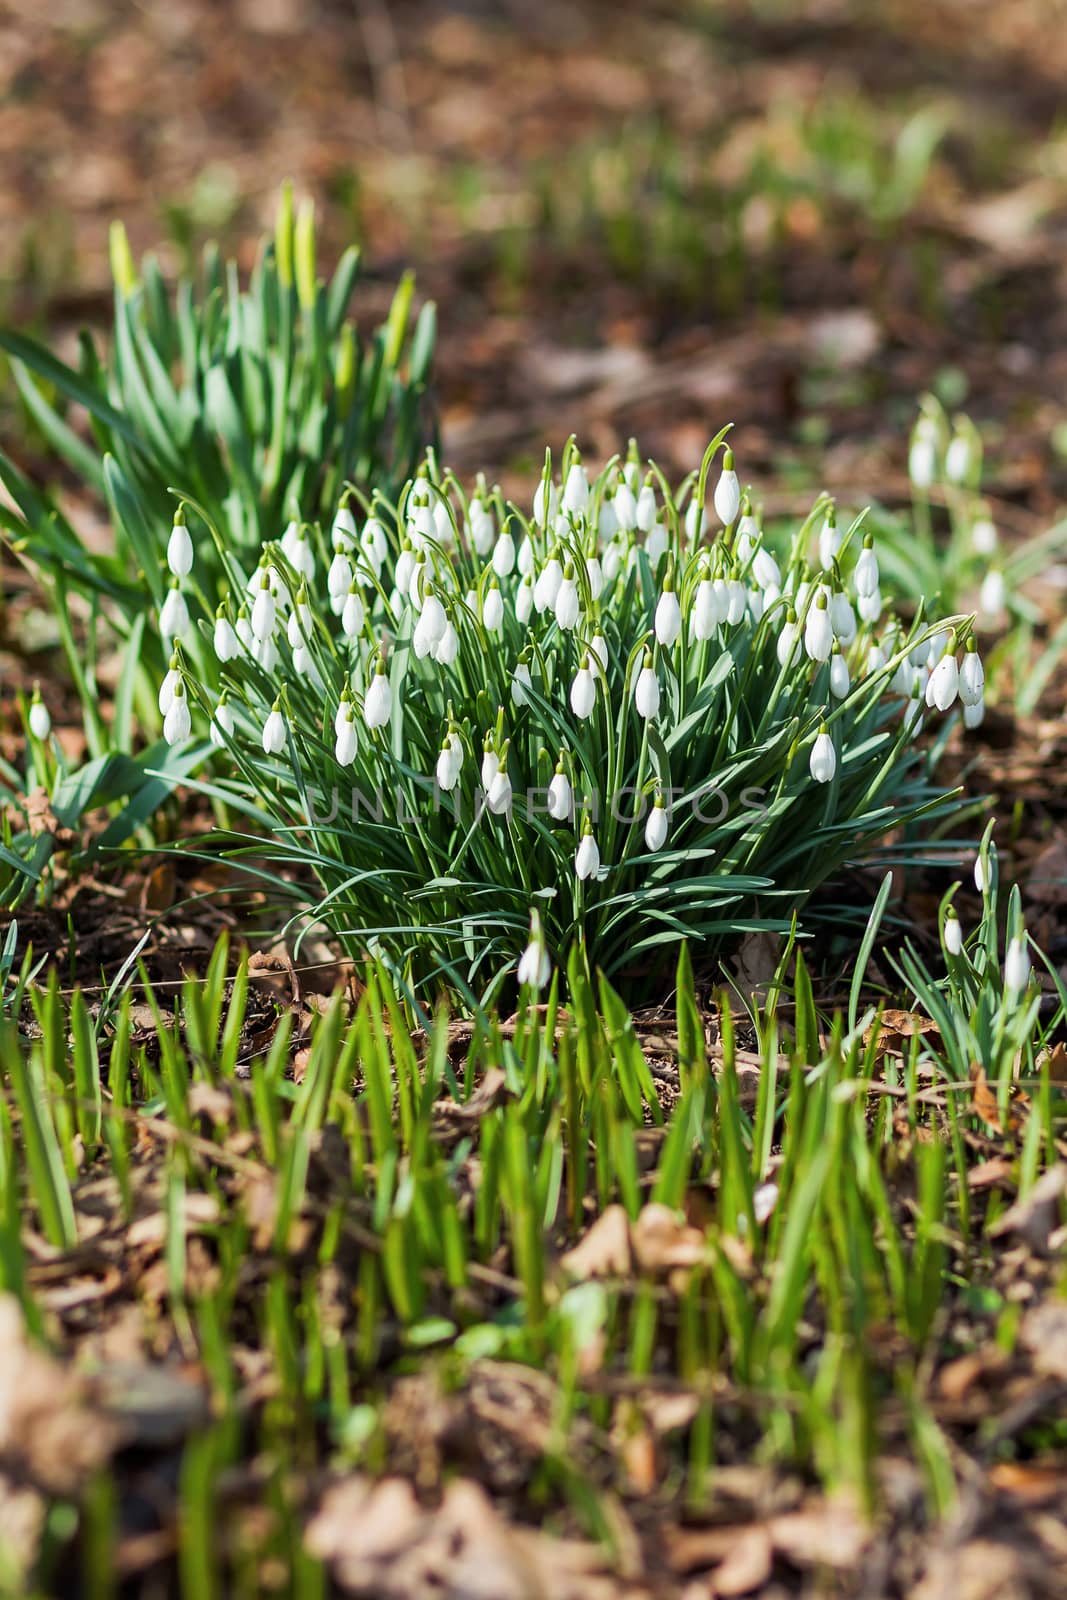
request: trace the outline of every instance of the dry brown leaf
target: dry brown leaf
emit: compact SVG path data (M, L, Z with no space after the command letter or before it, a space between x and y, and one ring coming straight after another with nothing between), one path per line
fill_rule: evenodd
M776 1552L800 1568L832 1567L836 1570L848 1570L857 1566L870 1541L871 1529L853 1504L843 1497L813 1500L798 1510L773 1517L768 1524Z
M1022 1554L1012 1546L989 1539L975 1539L934 1553L921 1580L911 1593L911 1600L1020 1600L1034 1593L1026 1579Z
M486 1071L467 1101L461 1102L445 1099L438 1101L434 1109L436 1115L449 1122L466 1123L477 1123L511 1096L506 1084L506 1076L503 1070L493 1066Z
M984 1067L975 1061L970 1068L972 1087L972 1111L998 1133L1004 1133L997 1092L989 1083ZM1014 1083L1011 1087L1008 1117L1008 1132L1017 1132L1022 1126L1030 1110L1029 1098Z
M1067 1300L1048 1298L1028 1312L1022 1322L1020 1333L1022 1343L1030 1350L1036 1370L1040 1373L1067 1382Z
M614 1204L608 1206L575 1247L561 1256L561 1265L568 1274L581 1281L599 1277L627 1277L631 1270L631 1240L629 1219L622 1205Z
M991 1237L998 1238L1010 1233L1017 1235L1037 1254L1044 1255L1050 1253L1050 1241L1060 1222L1061 1201L1067 1190L1067 1163L1057 1162L1036 1181L1030 1190L1002 1215L989 1231Z
M994 1465L989 1472L990 1482L999 1490L1029 1505L1047 1504L1067 1494L1067 1472L1061 1462L1036 1462L1004 1461Z
M632 1243L637 1264L642 1271L657 1273L695 1266L705 1259L707 1248L704 1232L687 1224L679 1214L666 1205L652 1202L643 1208L632 1228Z
M774 1558L774 1547L771 1533L765 1525L756 1524L741 1531L733 1548L712 1574L710 1584L710 1595L721 1598L745 1596L762 1587L771 1576Z

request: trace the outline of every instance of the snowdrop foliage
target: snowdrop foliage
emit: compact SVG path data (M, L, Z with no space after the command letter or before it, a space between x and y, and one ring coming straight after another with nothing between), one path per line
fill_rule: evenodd
M913 735L916 685L933 707L980 704L983 676L966 617L900 622L878 599L878 552L860 524L840 529L824 496L794 531L788 557L767 548L756 504L720 434L697 469L673 490L635 446L595 472L570 441L555 471L550 456L526 506L509 503L480 476L469 492L431 456L395 502L347 491L327 524L286 524L250 570L231 559L232 581L216 614L189 616L194 587L169 591L164 630L174 654L162 687L168 738L185 739L200 718L219 750L217 782L271 821L276 854L315 870L324 894L317 913L352 949L374 948L480 992L522 960L522 981L535 986L578 936L608 972L685 937L719 945L742 925L780 927L834 868L925 810L945 807ZM188 553L180 539L174 546L175 585Z

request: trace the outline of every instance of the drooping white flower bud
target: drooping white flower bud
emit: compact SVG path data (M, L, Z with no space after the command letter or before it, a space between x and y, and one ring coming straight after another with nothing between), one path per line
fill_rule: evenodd
M959 671L954 650L947 649L933 670L926 687L925 698L927 706L945 712L950 709L957 696L959 684Z
M251 625L253 636L257 641L269 640L273 634L276 618L276 602L270 586L268 574L264 570L254 601L251 614Z
M983 557L990 557L995 553L998 546L998 534L995 524L987 513L976 518L971 527L970 534L971 547L974 554Z
M495 815L504 815L512 808L513 792L510 778L505 767L501 766L492 781L487 791L486 802L490 811Z
M335 550L338 545L346 552L354 549L357 541L357 528L353 514L346 500L339 507L334 519L331 530L331 545Z
M637 502L631 487L623 480L616 489L612 504L619 531L631 532L638 528L638 509Z
M440 666L450 666L454 663L458 655L460 642L458 633L452 621L448 620L442 634L433 651L434 659Z
M740 506L740 487L734 467L734 458L732 450L726 449L723 459L723 468L715 488L714 499L715 512L723 526L728 527L736 520Z
M561 630L570 631L576 626L579 614L579 596L573 566L569 562L558 589L555 601L556 621Z
M503 598L498 585L494 582L486 592L484 599L482 618L485 628L492 633L500 630L503 624L504 610Z
M937 469L937 435L935 426L930 418L924 416L919 419L913 434L908 457L909 476L915 488L924 492L930 489L935 481Z
M287 733L287 725L280 701L276 699L264 725L262 736L262 748L267 755L278 755L285 748Z
M835 648L831 654L829 682L831 695L837 699L845 699L850 691L850 677L847 662L839 649Z
M379 656L376 672L366 692L364 700L364 720L369 731L389 724L392 708L392 692L385 670L384 660Z
M572 463L569 469L564 490L562 504L563 510L573 516L584 512L589 502L590 488L587 473L577 457Z
M660 686L653 667L651 653L646 651L642 668L637 678L635 688L635 701L638 714L647 721L653 719L658 715L660 706Z
M843 533L837 528L835 507L831 505L828 509L819 537L819 559L821 568L826 572L830 571L839 554L843 540Z
M706 509L697 503L695 495L690 501L686 509L684 521L685 534L689 543L696 543L707 529L708 523Z
M41 699L39 688L35 688L28 715L28 724L31 735L42 744L49 738L52 726L49 711Z
M780 668L785 666L795 656L799 631L795 613L791 606L786 614L786 619L779 633L776 643L776 653Z
M539 615L554 608L563 579L563 568L557 556L552 555L537 578L534 587L534 605Z
M492 742L492 735L487 732L484 746L480 774L482 787L487 793L500 769L500 756Z
M984 670L973 639L968 640L963 662L960 668L958 686L959 697L964 707L976 707L982 699L984 688Z
M961 924L954 908L949 907L944 923L943 934L944 944L948 953L954 956L960 955L963 947L963 933Z
M398 557L394 571L394 584L396 589L402 596L409 593L415 566L415 554L409 543L405 540ZM328 576L328 588L331 583Z
M596 840L593 834L591 822L587 817L575 857L575 873L580 882L598 876L600 868L600 855Z
M779 566L773 555L761 544L756 550L752 560L752 573L755 580L762 590L767 591L773 588L780 589L781 575Z
M215 655L220 664L224 664L238 656L241 650L241 645L236 633L226 613L225 605L221 603L217 610L213 633L213 646Z
M535 522L542 527L546 527L550 522L554 521L558 507L558 490L556 485L549 482L546 492L546 479L542 476L535 491L533 503L533 517Z
M726 606L726 622L734 627L742 621L748 608L749 592L741 581L736 579L731 579L725 584Z
M181 578L188 576L192 569L194 557L193 545L186 522L184 506L179 505L174 515L173 526L169 537L167 549L167 566L174 577Z
M225 748L226 740L233 736L235 723L232 709L229 705L227 691L222 692L209 728L210 743L216 748Z
M441 791L450 792L455 788L458 781L460 769L456 762L454 749L450 740L446 738L437 759L436 768L436 782Z
M1027 988L1032 968L1024 936L1014 936L1009 943L1005 959L1004 980L1006 989L1013 994L1020 994Z
M637 528L648 535L657 523L657 504L654 487L651 482L646 482L641 488L637 498Z
M713 583L705 578L699 583L694 597L691 618L691 628L693 637L699 641L705 641L711 638L719 619L715 593Z
M164 719L163 730L164 738L168 745L173 746L180 744L189 738L191 730L191 717L183 683L179 681L174 690L170 706Z
M471 498L468 509L468 532L472 548L478 556L483 558L488 555L493 546L495 526L491 512L478 495Z
M657 570L660 562L668 549L669 541L667 529L662 523L656 522L648 533L645 545L646 555L653 572Z
M176 688L182 681L178 661L178 657L175 655L170 658L169 668L162 681L158 696L158 707L161 715L165 717L173 701Z
M534 546L529 534L525 534L518 548L516 559L516 568L521 577L533 576L536 563Z
M168 591L160 611L159 625L162 638L166 641L183 638L189 633L191 624L187 605L175 579L174 584Z
M869 534L865 537L862 550L856 564L854 579L857 596L864 597L873 595L879 586L879 570L877 558L873 548L873 537Z
M945 475L949 482L959 485L966 483L971 473L972 461L972 443L966 432L956 432L948 444L945 456Z
M389 544L385 530L378 518L369 517L360 538L360 546L366 560L373 570L376 579L380 580L382 571L389 554ZM311 573L303 574L310 577Z
M591 601L595 603L603 593L605 581L603 570L599 558L594 555L586 558L585 563L586 576Z
M828 783L834 778L837 766L836 749L824 723L813 744L809 760L809 766L812 779L821 784Z
M656 608L654 623L656 637L661 646L671 649L680 635L682 623L680 605L671 580L667 578Z
M805 650L810 659L817 662L825 662L830 656L834 638L834 632L826 599L824 593L819 593L810 607L807 615L805 627Z
M526 575L518 586L515 595L515 614L520 626L526 626L529 622L533 612L534 600L534 586L532 576Z
M1006 600L1006 586L1003 574L997 568L992 568L986 574L981 586L979 596L979 610L983 617L994 620L1000 617L1004 611Z
M533 685L528 662L520 657L512 674L511 692L513 703L517 708L529 704L529 696L526 691Z
M562 754L548 789L547 804L549 815L556 821L566 821L571 817L573 806L573 794L571 785L566 775Z
M861 620L869 625L874 624L881 616L883 601L881 590L877 587L871 595L858 597L857 606Z
M353 709L350 703L345 717L336 735L335 748L335 758L338 764L343 767L351 765L355 758L358 741Z
M847 595L842 591L835 591L832 595L830 603L830 611L832 630L837 640L846 647L854 641L857 631L856 618Z
M529 942L518 964L517 975L518 983L540 992L551 979L551 964L546 946L542 924L538 913L535 909L531 913Z
M587 654L593 674L604 681L608 662L608 652L606 640L602 634L597 633L590 642Z
M424 596L418 620L413 635L413 648L418 659L423 659L433 652L444 635L449 622L441 599L431 591Z
M668 819L662 795L657 795L646 822L645 835L646 848L653 853L658 852L666 842L668 831Z
M353 583L346 598L344 607L341 614L341 626L345 636L351 639L357 637L363 627L365 618L365 607L357 585Z
M969 732L978 728L984 720L985 712L984 696L980 696L978 700L972 704L963 706L963 718L964 726Z
M581 720L587 720L592 714L595 703L595 687L593 675L589 666L589 656L583 656L581 665L572 682L570 692L570 702L572 713Z

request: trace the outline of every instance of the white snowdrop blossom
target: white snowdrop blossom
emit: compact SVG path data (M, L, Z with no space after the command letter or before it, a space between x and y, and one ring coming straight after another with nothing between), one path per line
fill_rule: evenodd
M573 792L561 757L549 786L547 796L547 806L550 817L556 821L566 821L570 819L573 809Z
M926 686L925 699L927 706L944 713L951 707L957 696L959 685L959 670L954 650L947 649L933 670Z
M527 691L532 685L532 679L528 663L520 658L512 674L511 692L513 703L517 708L530 703Z
M588 656L586 654L572 682L570 692L570 705L575 716L581 720L587 720L592 714L595 703L595 687L593 675L590 669Z
M539 992L549 983L552 970L551 963L546 945L543 927L539 913L535 910L531 912L529 941L518 964L517 975L518 982Z
M809 760L809 766L812 778L818 783L823 784L831 782L835 775L837 766L837 758L834 743L824 724L821 728L813 744Z
M161 634L164 640L171 640L185 638L191 630L191 623L186 601L176 583L168 591L160 611L159 625Z
M970 533L971 548L974 554L981 557L989 557L995 554L998 547L998 535L996 525L986 513L977 517L971 526Z
M184 508L180 506L176 512L167 548L167 565L172 575L179 579L188 576L193 567L194 553L192 541L185 519Z
M276 700L265 722L262 733L262 748L266 755L277 755L285 748L287 733L286 720L280 702Z
M210 726L209 735L211 744L218 749L225 749L227 739L234 737L235 727L234 713L228 702L227 694L224 690L218 701Z
M598 846L590 823L587 819L575 856L575 873L580 882L596 878L600 870L600 856Z
M680 635L682 624L680 605L672 586L665 585L656 607L655 618L655 636L662 647L671 649Z
M864 544L856 564L854 579L857 596L861 598L873 596L879 588L879 570L877 558L874 551L872 538L869 534L864 540Z
M172 655L168 671L163 678L160 688L157 701L160 714L165 717L173 702L177 687L181 684L182 680L177 657Z
M663 848L668 834L668 819L662 796L657 796L646 822L645 833L646 848L653 854Z
M534 587L534 606L539 615L549 610L553 610L563 581L563 567L557 556L553 555L546 564L537 578Z
M650 720L658 716L660 705L660 686L653 667L651 654L646 652L643 665L635 683L635 701L638 713L643 719Z
M482 616L483 624L489 632L499 632L503 624L504 614L504 605L503 596L498 585L494 583L485 594Z
M972 638L968 643L963 662L959 669L958 688L959 698L965 708L976 708L982 702L984 690L984 669Z
M488 788L487 795L487 806L494 815L504 815L510 810L513 802L513 793L512 784L505 767L500 767Z
M1005 958L1004 981L1006 989L1016 995L1023 993L1027 987L1031 973L1031 962L1027 948L1025 937L1015 936L1010 940Z
M392 709L392 690L385 672L384 663L379 659L377 669L364 698L364 721L370 731L387 725L390 721Z
M340 766L346 767L352 764L355 758L358 746L358 741L354 715L350 704L345 717L336 735L335 746L335 759Z
M28 724L31 735L38 741L42 743L49 738L52 727L51 718L48 710L41 699L39 689L36 689L28 713Z
M830 571L840 552L843 540L843 533L837 528L835 507L831 506L821 528L819 538L819 559L821 568L826 572Z
M576 626L579 615L579 596L572 565L568 564L557 592L554 609L557 623L561 630L570 631Z
M948 953L954 956L960 955L963 947L963 931L958 917L954 909L950 907L946 916L943 933L945 947Z
M183 684L180 680L175 687L168 710L164 719L163 730L164 738L168 745L173 746L183 743L191 736L191 718L188 701Z
M812 661L823 663L829 659L834 639L834 632L827 603L824 594L819 594L809 609L806 620L804 641L806 653Z
M569 468L562 500L562 507L565 512L574 515L584 512L589 502L590 488L587 474L580 461L575 460Z
M728 527L736 520L740 507L740 486L734 467L733 451L726 449L723 460L723 469L717 482L714 494L714 506L717 517L724 527Z
M241 651L241 643L226 613L225 606L220 604L216 617L213 633L213 647L216 658L220 664L224 664L237 657Z
M847 660L836 648L831 655L830 664L830 676L829 680L831 694L838 700L844 699L848 696L850 689L850 677Z
M983 617L993 620L998 619L1004 612L1007 594L1006 583L1002 572L996 568L991 568L984 577L979 594L979 611Z

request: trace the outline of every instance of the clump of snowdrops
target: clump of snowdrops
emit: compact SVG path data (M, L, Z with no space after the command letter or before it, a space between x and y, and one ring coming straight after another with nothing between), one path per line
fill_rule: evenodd
M572 440L555 475L550 456L528 512L479 479L468 492L430 456L396 501L346 492L329 524L290 522L249 568L214 534L233 581L213 618L167 602L159 622L172 657L159 696L168 740L180 743L209 723L220 775L211 791L269 822L274 866L311 868L324 891L314 912L342 941L485 995L523 952L522 979L536 985L578 936L605 970L646 969L683 937L716 946L750 928L784 929L814 887L894 830L898 852L914 819L952 809L916 736L926 715L961 705L968 726L982 718L983 674L967 617L925 618L921 604L907 629L882 603L877 552L861 521L839 530L825 496L796 530L785 562L770 554L722 432L677 490L632 446L592 479ZM194 573L201 555L179 508L172 539L175 569ZM195 673L190 645L197 630L214 652L221 693Z

